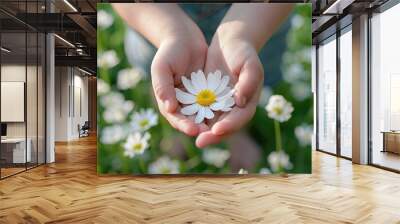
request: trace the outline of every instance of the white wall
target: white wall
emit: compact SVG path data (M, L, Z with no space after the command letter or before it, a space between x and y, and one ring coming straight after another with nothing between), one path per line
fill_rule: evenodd
M76 139L79 137L78 128L78 124L83 125L88 119L88 78L82 75L85 75L75 68L69 67L56 67L56 78L55 109L56 128L55 139L57 141L67 141Z

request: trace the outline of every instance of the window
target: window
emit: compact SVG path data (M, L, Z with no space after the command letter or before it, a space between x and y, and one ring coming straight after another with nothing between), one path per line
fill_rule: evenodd
M335 35L326 42L320 45L318 49L318 85L317 89L318 93L318 149L324 151L332 153L336 153L336 39Z
M340 39L340 104L340 154L345 157L352 158L352 37L351 26L349 26L343 30Z
M400 20L400 6L399 4L381 13L373 15L371 19L371 46L371 96L370 100L371 108L370 114L371 126L371 139L372 143L371 154L372 163L381 166L396 170L400 170L400 102L399 98L400 94L400 65L398 57L400 50L400 45L398 41L400 38L400 33L397 28Z

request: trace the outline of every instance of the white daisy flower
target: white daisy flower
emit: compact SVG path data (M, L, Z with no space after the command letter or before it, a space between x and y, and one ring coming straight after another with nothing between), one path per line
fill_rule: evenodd
M283 122L289 120L293 111L293 108L291 103L287 101L286 100L283 96L279 95L274 95L270 97L269 102L265 109L267 110L268 114L269 117L276 120L280 122Z
M142 110L139 112L135 112L132 116L132 120L131 125L133 130L136 131L146 131L152 127L158 124L158 116L152 108L148 108L150 109Z
M138 155L143 154L145 150L149 147L149 143L148 142L150 138L150 134L146 132L143 136L140 132L136 132L134 133L129 135L126 142L123 146L125 151L124 150L124 155L129 157L132 158L136 155Z
M118 123L123 122L134 107L134 105L132 101L124 101L124 102L118 105L116 105L112 107L107 108L103 113L103 118L106 122L111 123Z
M179 163L176 161L171 160L169 157L165 156L164 156L162 157L161 157L154 162L149 165L149 173L152 174L178 174L179 172Z
M103 95L109 92L110 91L110 87L108 83L107 83L103 80L99 78L98 80L97 78L97 94L100 95L98 96Z
M107 28L112 25L114 20L112 15L103 10L99 10L97 13L97 26L101 28Z
M268 159L269 164L271 168L274 172L278 171L281 169L290 169L292 168L292 164L291 164L288 156L285 152L281 150L282 151L274 151L269 154Z
M229 158L230 157L230 153L228 150L224 150L216 148L207 148L209 149L204 149L202 156L204 162L208 164L212 165L219 168L223 167L225 163Z
M181 109L181 113L185 115L193 115L197 113L195 120L195 123L201 123L206 118L211 120L214 116L213 111L220 111L227 112L231 110L235 103L233 96L234 92L233 89L228 86L230 80L228 75L222 76L221 72L218 70L213 73L212 72L208 74L208 78L206 78L203 72L200 70L196 72L191 73L191 81L184 76L182 76L182 83L188 92L185 92L175 87L177 100L183 104L190 104Z
M129 69L124 69L118 72L117 85L119 89L124 90L132 88L136 86L138 82L142 79L143 75L142 71L140 69L132 68L127 68Z
M271 174L271 171L267 168L261 168L259 172L261 174Z
M313 126L311 125L303 124L295 128L295 134L301 145L304 146L309 145L311 142L313 131Z
M97 58L97 66L100 67L109 68L113 67L119 63L119 60L117 55L115 51L114 50L110 50L99 54Z
M239 174L248 174L248 171L242 168L241 168L238 173Z
M111 126L107 126L102 129L100 138L100 142L104 144L114 144L120 141L121 141L126 137L127 133L126 129L123 126L119 125L115 125Z
M123 104L125 101L124 97L121 93L113 91L111 92L110 92L106 95L102 96L100 99L100 104L104 107L106 108L111 107L117 106Z
M103 96L101 96L100 101L100 105L102 105L105 109L103 116L104 120L109 123L118 123L124 121L128 115L132 110L134 108L134 104L132 101L126 100L125 100L123 95L121 93L117 92L109 92L109 93Z

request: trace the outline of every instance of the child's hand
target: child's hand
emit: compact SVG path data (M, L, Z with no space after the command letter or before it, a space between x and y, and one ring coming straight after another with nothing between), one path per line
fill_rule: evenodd
M207 49L207 44L202 33L195 23L185 14L177 4L173 3L158 4L152 3L120 4L113 2L113 7L119 14L130 26L143 35L158 49L152 63L151 74L153 87L160 112L169 122L173 127L189 135L194 136L198 134L200 130L204 130L207 125L197 125L190 119L180 114L174 88L180 83L180 76L204 68Z
M202 147L219 142L223 138L242 128L252 117L255 111L263 82L263 68L257 53L276 30L281 22L291 11L292 5L279 4L235 3L231 7L218 28L210 46L208 51L206 65L206 72L220 69L232 76L236 91L235 98L236 105L230 112L219 117L208 123L211 130L202 132L197 138L196 143L197 147Z
M213 121L208 123L211 130L206 130L199 135L196 141L196 145L201 148L219 142L223 138L242 128L253 116L255 111L263 84L263 67L258 57L256 49L246 41L237 39L227 40L221 43L217 35L215 36L208 51L205 69L206 73L220 69L225 74L229 74L236 90L235 97L236 106L229 112L215 117Z
M207 50L207 45L202 35L195 37L181 35L176 38L168 39L162 42L153 60L151 70L152 80L152 84L160 112L169 122L173 127L190 136L196 136L199 132L208 129L205 124L198 125L194 123L193 119L188 118L180 113L180 109L175 94L175 87L180 84L181 76L204 68Z

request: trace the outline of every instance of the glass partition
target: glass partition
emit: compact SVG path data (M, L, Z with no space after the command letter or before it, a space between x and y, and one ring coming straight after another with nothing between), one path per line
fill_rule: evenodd
M27 34L27 51L28 55L27 66L27 96L26 100L27 108L26 106L27 114L27 141L28 143L27 150L31 152L30 155L30 159L27 164L27 168L33 167L37 165L38 155L37 151L38 149L37 133L38 121L37 116L38 118L38 90L37 86L38 82L38 70L37 65L38 61L37 50L38 52L37 46L38 36L36 32L29 31Z
M30 142L27 143L26 132L27 134L26 115L26 81L27 69L26 62L27 58L26 45L26 34L24 30L21 32L2 32L1 37L2 54L1 59L1 121L2 127L1 152L2 169L1 172L2 178L26 170L26 162L31 162L31 152L29 146Z
M320 44L318 48L318 85L317 87L318 95L318 149L324 151L331 153L336 153L336 36L333 36L324 43Z
M46 154L45 147L46 147L45 142L45 103L46 95L45 97L46 90L45 92L46 87L45 80L46 82L45 75L45 69L46 61L45 63L46 58L45 45L46 43L45 34L41 33L38 33L38 61L37 70L38 74L37 79L37 95L38 93L37 99L38 103L37 108L37 127L38 131L37 136L37 151L38 155L37 157L37 161L39 165L45 163Z
M1 49L0 66L0 110L1 132L0 157L0 177L1 179L37 166L37 165L45 163L45 61L46 56L45 49L45 35L39 31L15 18L12 13L8 14L0 12L0 45ZM26 5L27 1L9 1L0 3L0 7L6 7L14 9L18 16L23 16L25 12L32 13L39 13L43 9L38 5L43 5L43 1L31 1Z
M340 155L349 158L353 157L352 156L352 38L351 25L342 31L339 41L340 41L340 101Z
M400 51L400 45L398 41L400 37L397 27L400 20L400 3L381 13L373 15L371 19L372 41L371 68L372 66L371 77L371 96L370 100L371 140L371 160L372 164L395 170L400 171L400 102L399 98L400 94L400 66L398 54Z

